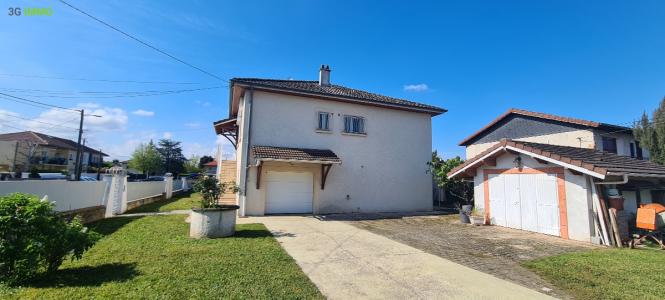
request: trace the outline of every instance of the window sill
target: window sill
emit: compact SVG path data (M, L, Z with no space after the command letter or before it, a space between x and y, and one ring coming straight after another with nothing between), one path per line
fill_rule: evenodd
M332 132L333 131L329 130L316 129L315 132L320 133L328 134L332 134Z
M365 133L355 133L345 132L341 132L342 135L355 136L365 137L368 135Z

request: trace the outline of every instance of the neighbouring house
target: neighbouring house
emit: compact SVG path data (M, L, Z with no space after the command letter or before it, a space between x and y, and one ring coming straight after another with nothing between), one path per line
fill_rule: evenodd
M241 215L257 215L287 213L320 213L423 211L432 210L432 177L427 171L427 162L431 160L432 141L431 117L447 112L442 108L377 94L333 84L330 80L330 68L321 66L318 81L235 78L230 81L229 118L214 122L215 132L229 139L236 148L236 177L240 190L237 199Z
M466 146L467 160L449 173L448 177L464 178L474 182L474 205L486 218L486 223L559 236L563 238L598 243L602 233L599 214L602 200L607 199L609 189L617 189L624 199L623 206L634 224L634 215L639 205L654 202L665 203L665 167L647 160L648 154L633 137L631 128L522 110L511 109L477 132L462 141L459 145Z
M213 175L217 175L217 165L218 165L217 161L214 160L207 163L203 164L203 170L202 170L204 174Z
M43 171L58 172L67 171L73 174L75 168L77 148L77 142L41 133L29 131L11 133L0 134L0 168L13 172L19 171L26 172L33 168ZM103 157L109 155L86 146L82 146L82 165L84 172L89 166L94 167L100 165L103 161Z

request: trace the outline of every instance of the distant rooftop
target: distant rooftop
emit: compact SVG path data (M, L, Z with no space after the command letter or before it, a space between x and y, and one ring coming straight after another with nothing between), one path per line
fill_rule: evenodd
M77 142L66 139L53 136L41 133L30 131L25 131L21 132L9 133L4 134L0 134L0 141L24 141L33 142L39 145L52 147L57 148L61 148L73 150L77 150ZM86 146L82 146L83 151L97 154L99 153L104 156L108 156L107 154Z

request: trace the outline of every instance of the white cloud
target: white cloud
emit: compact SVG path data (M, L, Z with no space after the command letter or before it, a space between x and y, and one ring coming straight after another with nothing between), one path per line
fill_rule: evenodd
M141 109L139 109L134 111L131 113L138 116L147 117L151 117L155 115L156 114L152 111L149 111Z
M3 110L1 112L0 119L5 119L11 122L11 126L19 128L48 134L65 138L71 138L76 135L79 126L80 116L79 112L73 112L53 109L40 113L37 117L23 115ZM84 133L89 136L96 133L112 131L124 130L128 121L127 113L123 109L117 108L103 107L93 103L82 103L77 105L77 109L85 109L84 126ZM18 118L9 117L8 115L22 117ZM11 131L18 131L16 129Z
M429 88L427 84L422 83L420 84L413 84L405 85L404 88L405 91L422 92L428 90Z
M174 135L170 132L164 132L163 134L163 138L166 139L171 139L173 136Z
M200 123L196 122L189 122L191 123L187 123L183 124L185 127L190 128L198 128L202 125Z
M201 105L205 107L207 107L211 106L211 103L206 101L205 102L203 101L198 100L196 101L195 102L195 103Z

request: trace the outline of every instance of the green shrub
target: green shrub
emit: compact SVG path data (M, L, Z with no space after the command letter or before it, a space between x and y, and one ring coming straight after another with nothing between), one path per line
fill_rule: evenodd
M26 281L40 273L54 272L68 256L74 259L80 259L83 253L93 245L100 237L97 233L87 231L78 217L69 222L59 216L54 210L54 204L39 200L36 196L17 193L0 197L0 282L15 284Z
M40 174L38 169L33 167L30 171L28 178L34 179L39 178L41 178Z
M233 182L228 182L220 183L217 178L210 176L203 176L196 181L193 186L193 190L201 194L201 208L212 208L218 206L218 201L221 195L227 192L237 193L239 191L239 187Z

